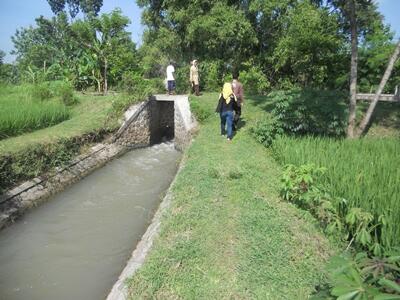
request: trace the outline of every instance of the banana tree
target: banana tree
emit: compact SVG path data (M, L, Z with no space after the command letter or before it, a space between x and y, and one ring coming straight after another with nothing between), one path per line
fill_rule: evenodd
M75 40L78 44L83 45L93 58L97 59L97 69L92 74L94 78L99 79L99 77L95 75L98 71L101 73L101 90L103 94L107 94L108 88L108 71L110 58L117 48L122 47L126 44L127 41L130 41L129 34L125 29L129 22L128 18L121 15L121 11L117 9L108 14L103 14L99 17L92 17L88 19L76 21L72 26Z

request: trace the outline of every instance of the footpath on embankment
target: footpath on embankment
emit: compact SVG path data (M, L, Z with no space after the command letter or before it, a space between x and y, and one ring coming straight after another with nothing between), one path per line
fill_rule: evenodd
M243 124L231 143L219 134L219 116L213 114L204 121L190 148L185 155L185 163L172 188L172 202L162 220L160 234L157 238L144 264L131 279L127 282L131 298L183 299L241 299L245 298L272 299L306 299L315 288L324 281L324 266L332 251L331 245L313 222L311 217L288 203L281 201L279 197L279 178L281 169L262 145L257 143L250 134L249 129L252 123L264 113L249 97L243 110ZM207 94L193 101L204 111L213 112L216 103L217 94Z

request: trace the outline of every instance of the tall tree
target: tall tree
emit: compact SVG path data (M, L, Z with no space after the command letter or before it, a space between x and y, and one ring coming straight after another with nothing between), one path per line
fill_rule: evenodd
M127 50L127 46L131 45L129 34L125 29L129 23L129 19L121 15L121 10L117 9L108 14L103 14L98 17L94 17L87 20L79 20L72 24L73 35L78 44L83 45L86 49L98 62L99 67L101 70L102 90L105 95L108 90L108 76L110 59L116 51L116 49L123 47Z
M103 0L47 0L54 14L58 14L65 11L67 6L71 17L73 18L81 11L87 15L91 15L96 16L100 10L103 4Z
M4 62L4 58L6 54L3 50L0 50L0 66L3 65Z

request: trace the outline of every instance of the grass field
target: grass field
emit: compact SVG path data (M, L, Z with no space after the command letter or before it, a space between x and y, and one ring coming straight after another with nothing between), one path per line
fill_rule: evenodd
M62 102L57 99L42 101L31 98L29 91L30 86L0 86L0 139L4 139L8 137L19 135L26 132L29 132L54 125L66 120L70 117L70 111Z
M361 207L377 216L384 214L388 220L388 225L383 228L382 237L386 246L400 246L400 162L400 140L396 138L366 138L358 140L337 140L325 138L306 137L300 138L283 137L276 140L273 145L273 150L276 158L283 164L290 164L299 165L312 163L327 168L327 172L323 179L324 184L334 196L346 198L351 207Z
M206 94L196 101L196 106L211 115L203 124L190 149L186 155L184 167L178 176L173 191L172 206L162 222L161 235L155 243L146 263L129 282L130 295L131 299L306 299L316 285L324 280L323 268L325 262L331 251L329 244L312 223L309 215L280 200L278 194L280 168L269 154L267 150L253 139L248 130L255 117L264 113L250 103L245 107L244 115L245 123L231 143L219 135L219 117L213 114L217 98L216 94Z
M33 145L50 143L56 141L61 138L70 138L77 137L81 135L102 130L112 130L118 127L118 123L113 120L108 121L108 114L111 108L112 102L119 96L102 96L82 95L78 95L79 102L70 108L70 118L58 124L28 133L2 140L0 140L0 155L8 153L18 152Z

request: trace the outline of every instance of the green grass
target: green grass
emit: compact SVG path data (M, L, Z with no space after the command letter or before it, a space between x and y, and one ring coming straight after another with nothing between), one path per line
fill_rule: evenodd
M33 99L30 95L30 90L31 86L0 86L0 139L2 139L54 125L63 121L70 117L69 109L60 101L56 99L41 101L37 99Z
M275 141L273 145L273 150L279 162L283 164L291 164L298 165L312 163L318 166L327 167L327 173L322 180L329 190L334 196L346 198L351 207L361 207L375 215L384 214L388 219L388 226L383 229L382 235L385 246L400 246L400 167L400 140L396 138L366 138L358 140L337 140L325 138L306 137L300 138L283 137Z
M70 118L67 120L56 125L17 136L2 140L0 140L0 155L12 153L24 150L34 145L51 143L61 139L67 139L81 136L88 133L109 130L113 130L119 126L113 119L109 123L108 116L109 112L112 106L112 102L116 100L119 96L102 96L78 95L79 102L70 108Z
M173 191L173 200L168 212L163 219L160 237L156 240L152 250L144 265L129 282L130 298L138 299L305 299L324 278L322 271L326 260L330 253L330 246L326 239L321 235L308 214L299 210L290 204L280 201L278 194L280 168L266 150L251 137L248 128L257 116L265 113L253 105L249 98L244 109L245 126L240 130L231 143L219 135L219 117L213 114L217 98L216 94L208 94L194 101L210 114L209 118L204 120L199 132L185 158L185 165L177 178Z

